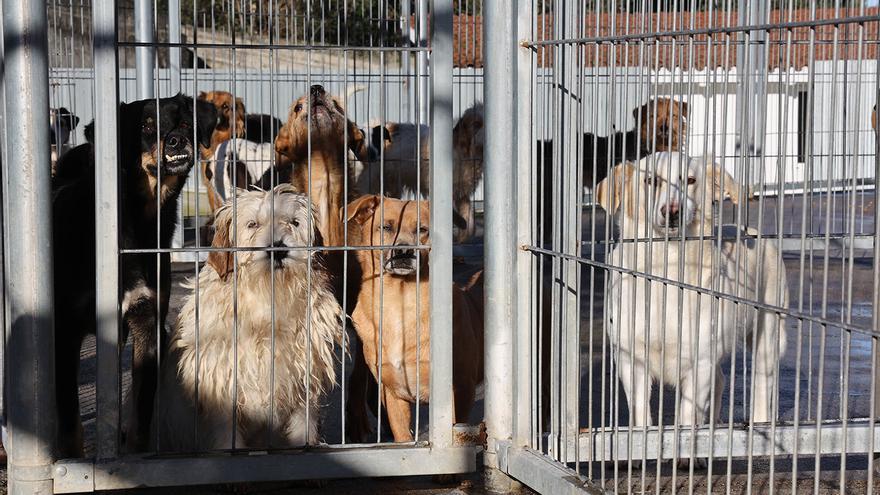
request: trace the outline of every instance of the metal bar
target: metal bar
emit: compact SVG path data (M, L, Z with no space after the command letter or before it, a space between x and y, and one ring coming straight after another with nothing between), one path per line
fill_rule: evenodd
M136 47L137 89L137 99L155 98L155 93L153 73L155 56L156 44L154 27L155 23L152 0L135 0L135 41L141 44Z
M421 119L417 123L427 122L429 118L429 98L428 81L429 73L428 66L429 62L428 43L428 29L429 23L428 8L429 0L418 0L418 19L417 24L418 28L416 34L418 38L418 43L410 49L417 52L417 74L421 77L417 77L418 93L418 98L417 105ZM453 42L450 39L450 48ZM372 50L382 49L377 47Z
M539 493L557 495L572 494L584 494L597 495L606 493L587 479L577 475L560 463L551 460L540 452L527 448L517 448L503 445L503 450L498 453L504 468L510 475Z
M763 30L781 30L847 24L859 24L880 21L880 15L867 15L836 18L826 18L807 21L799 21L770 24L729 26L712 28L671 30L658 30L637 34L613 36L600 36L564 39L555 39L539 41L524 42L523 46L532 47L571 44L596 44L612 42L644 40L660 38L683 37L720 34L730 34Z
M169 42L174 43L180 43L182 39L181 35L180 0L168 0L168 34ZM169 49L169 69L171 73L170 81L171 83L171 95L182 90L181 78L182 60L182 48L177 47ZM194 94L199 93L194 90Z
M7 283L5 301L8 306L9 330L5 340L8 372L4 372L8 431L8 493L13 494L48 493L53 490L52 473L56 427L54 357L54 304L52 248L52 218L49 158L49 129L46 122L49 107L47 19L45 3L3 0L4 85L6 104L6 129L5 198L13 190L17 199L6 205L6 220L23 227L17 234L8 238L5 255Z
M867 420L850 422L845 429L836 421L828 421L822 425L821 444L817 453L816 446L816 430L812 428L800 428L796 426L776 424L775 436L771 436L771 424L753 426L754 433L751 448L749 444L749 429L740 427L734 429L732 434L725 430L716 429L712 431L708 425L698 426L693 433L691 428L680 428L678 432L678 445L674 446L673 426L667 426L661 431L654 427L648 431L620 429L611 435L612 440L603 447L600 438L603 433L597 429L580 433L581 461L591 454L593 461L610 461L626 457L631 444L633 460L643 459L644 447L651 455L646 459L686 459L691 457L691 441L695 442L693 454L696 458L725 457L743 458L749 456L774 456L794 455L793 446L798 445L797 455L820 455L839 456L841 447L845 440L848 454L869 453L872 436L875 446L880 439L880 428L875 427L873 436ZM565 458L564 462L576 462L575 457Z
M513 176L510 172L512 157L510 139L517 129L509 116L514 115L515 87L509 72L514 63L515 33L513 2L486 0L483 11L483 21L485 68L484 76L485 96L485 130L484 166L485 236L484 240L485 260L485 328L484 345L485 379L485 420L489 439L484 461L488 467L497 467L496 442L511 439L513 424L512 410L513 398L513 346L515 286L515 219L509 212L516 211Z
M533 275L533 255L519 249L516 256L516 286L523 289L516 292L515 362L514 389L515 412L512 419L512 437L515 446L528 446L532 433L532 406L540 397L532 394L540 380L539 374L536 381L532 379L533 368L539 366L536 358L537 346L531 345L533 325L537 336L541 335L540 317L535 310L534 304L538 291L537 284L529 285ZM516 80L512 89L513 93L504 97L516 98L507 103L516 102L514 130L516 149L515 165L516 209L516 246L531 243L531 227L533 215L532 194L533 173L532 98L531 83L532 71L530 50L518 47L515 54ZM514 4L516 39L525 39L530 33L533 8L533 0L521 0Z
M95 188L96 197L104 200L95 202L96 228L96 273L97 349L96 406L97 458L114 458L118 454L120 415L120 352L119 301L118 216L117 139L117 107L118 95L116 38L117 32L115 0L96 1L93 8L93 27L95 90L96 97L95 155L109 165L96 167Z
M64 461L56 463L55 493L62 493L133 488L292 480L308 480L336 478L402 476L465 473L475 470L474 447L429 448L425 447L362 447L312 449L308 451L259 455L237 455L165 458L130 456L104 463L85 461Z
M431 0L431 66L430 71L432 111L430 115L431 149L431 224L430 233L432 253L429 259L430 273L430 364L430 389L431 399L429 405L430 428L429 437L432 444L441 449L452 445L452 426L455 422L452 391L452 321L449 317L452 313L452 175L453 83L452 70L453 52L452 48L453 10L452 0Z

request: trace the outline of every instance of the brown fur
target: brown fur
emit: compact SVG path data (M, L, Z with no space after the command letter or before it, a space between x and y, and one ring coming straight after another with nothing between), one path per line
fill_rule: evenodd
M877 123L877 106L875 103L875 105L872 112L871 118L871 122L872 128L876 131L878 130Z
M209 204L213 212L222 205L223 201L217 195L212 182L213 172L209 167L215 151L219 144L234 137L245 138L245 120L246 116L244 104L241 98L234 98L231 93L224 91L200 92L199 99L212 103L217 111L218 121L211 138L211 144L209 148L200 148L201 159L201 176L207 192ZM234 115L234 124L230 125L233 121Z
M411 273L392 272L395 254L408 249L363 250L355 252L362 271L362 287L352 317L358 335L363 344L362 352L363 360L355 360L355 366L366 366L378 381L378 353L381 346L382 366L382 400L395 442L412 442L411 421L411 406L415 403L417 390L420 402L430 401L430 314L428 254L424 252L409 265ZM464 286L453 284L453 312L452 316L453 346L453 391L456 422L466 421L474 401L475 389L483 379L483 333L482 270ZM382 245L399 246L425 245L429 241L427 232L430 222L430 207L427 201L405 201L371 195L359 198L348 205L349 239L353 245L374 246ZM354 430L366 424L365 400L367 393L363 383L355 383L354 379L360 372L353 369L349 401L349 423ZM353 431L352 438L363 441L366 431ZM414 275L416 262L419 268L419 279ZM378 341L380 323L382 327L382 342ZM381 225L383 206L386 229ZM417 366L420 380L415 382Z
M326 92L322 86L314 85L308 95L304 95L291 105L287 121L280 129L275 142L275 151L293 165L291 181L297 190L308 195L317 212L317 223L326 246L343 246L343 226L338 214L346 199L344 192L347 152L345 144L358 155L367 144L364 135L357 126L346 118L344 109L340 100Z

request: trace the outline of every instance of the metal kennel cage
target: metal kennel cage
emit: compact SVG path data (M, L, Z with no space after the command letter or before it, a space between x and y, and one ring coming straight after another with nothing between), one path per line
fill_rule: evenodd
M9 317L7 331L8 368L21 371L6 374L11 493L91 491L134 487L365 476L395 476L456 473L474 470L475 456L470 427L454 424L452 397L451 289L454 271L451 231L452 131L456 118L482 98L482 69L477 36L483 2L375 1L273 1L250 2L53 0L46 3L6 2L3 7L5 51L4 163L4 193L24 196L3 212L7 279L3 304ZM127 400L131 387L131 342L124 342L120 316L123 280L119 268L127 256L154 255L159 279L162 254L172 257L171 315L157 334L171 330L184 276L195 277L212 246L202 238L211 215L197 163L180 195L176 234L171 245L124 248L121 243L120 175L117 107L122 102L222 90L242 99L249 113L277 116L283 123L293 102L317 83L344 99L347 116L370 135L370 128L393 121L429 125L416 139L430 142L431 175L417 178L431 183L430 299L431 339L430 404L415 408L414 442L393 444L380 412L370 443L354 443L346 439L346 383L351 366L349 354L337 346L339 384L330 398L327 444L291 450L233 448L223 452L197 452L187 456L126 452L124 442ZM85 459L58 459L54 449L53 325L52 262L35 263L63 241L51 236L51 186L44 109L65 107L80 119L69 140L71 147L94 139L96 163L97 336L84 342L79 392L84 434ZM479 239L469 246L456 247L457 257L481 258ZM350 323L340 322L349 351L355 343ZM84 125L95 119L94 136L87 136ZM330 250L352 253L356 247L346 244ZM479 221L481 188L473 196ZM309 246L310 257L327 247ZM283 180L269 172L271 186ZM15 225L35 225L20 233ZM381 151L376 166L385 167ZM415 246L425 256L427 245Z
M487 327L510 325L514 337L486 343L513 358L487 362L487 376L513 380L514 385L497 393L514 409L487 415L490 457L502 471L543 493L610 492L635 493L876 492L876 444L878 257L876 183L880 162L872 110L877 102L880 12L871 2L525 1L496 11L486 46L517 42L512 50L486 49L487 178L497 177L512 147L518 173L509 183L487 188L487 271L498 269L490 289L503 307L488 310ZM715 356L723 371L722 388L712 386L711 414L697 425L682 418L688 372L708 377L713 368L689 368L680 361L705 349L665 347L662 335L681 335L695 309L680 304L690 296L713 308L734 306L747 314L774 314L788 341L773 361L772 410L768 423L750 421L755 392L754 348L740 330L729 356ZM597 190L603 179L623 210L656 214L642 181L661 180L646 175L661 159L660 151L678 152L722 166L743 196L714 204L713 229L697 234L639 234L632 239L620 233L632 219L622 214L617 226L598 203ZM765 265L786 268L773 282L789 291L790 300L769 303L754 292L727 291L705 282L720 268L717 247L729 242L773 244L780 254ZM662 352L671 367L664 384L646 369L622 365L621 334L644 332L632 353ZM646 408L654 423L646 428L630 410L621 375L653 391ZM684 280L676 255L694 243L705 243L703 279ZM745 321L711 320L714 334L739 331ZM626 299L614 277L649 287ZM663 98L688 104L687 113L669 111L661 122ZM762 277L761 267L736 264L745 277ZM613 166L629 161L631 177L615 178ZM749 233L731 238L720 225L735 225ZM647 265L620 252L662 261ZM644 129L663 141L645 141L638 131ZM493 210L498 207L516 214L514 219ZM631 179L633 190L614 183ZM487 393L487 409L496 400Z

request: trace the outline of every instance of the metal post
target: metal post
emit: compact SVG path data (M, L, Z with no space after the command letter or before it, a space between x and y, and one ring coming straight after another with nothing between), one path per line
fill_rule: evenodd
M452 427L455 421L452 405L452 332L450 316L452 312L452 150L453 109L452 46L452 0L432 0L431 33L432 39L431 78L433 109L431 113L431 212L430 303L431 339L430 358L431 366L430 389L431 399L429 404L430 430L429 435L432 445L439 448L450 447L452 443Z
M116 458L118 452L119 426L120 373L119 366L118 225L117 142L117 103L118 99L115 1L110 0L94 2L93 16L95 93L101 97L96 99L95 158L105 165L96 167L96 198L103 199L95 203L96 227L96 246L97 376L96 380L97 398L96 410L97 454L98 459Z
M170 94L174 94L182 90L181 79L181 72L182 48L178 47L172 47L169 51L169 64L171 89ZM168 5L168 30L170 43L180 43L182 38L181 33L180 8L180 0L169 0Z
M486 136L484 153L485 169L485 325L485 419L488 435L488 443L485 459L487 467L494 468L498 466L497 449L499 441L509 441L512 436L513 373L514 311L516 272L515 218L509 212L516 211L514 178L510 171L516 159L510 147L511 138L517 131L511 116L515 115L515 88L510 69L514 66L516 45L514 25L515 16L513 2L486 0L483 10L484 55L485 65L484 80Z
M406 46L415 46L410 30L411 22L411 0L400 0L399 4L400 12L400 26L401 32L407 41ZM408 82L404 87L406 90L402 98L403 102L402 111L402 121L412 121L412 87ZM409 51L402 54L402 62L401 73L407 77L411 76L411 61L412 55Z
M537 292L537 286L532 284L532 290L525 290L531 284L533 272L533 254L520 248L517 252L517 287L521 288L516 295L516 333L515 354L516 360L514 393L515 414L513 418L513 438L515 447L530 446L532 432L531 413L533 405L538 398L532 392L535 386L531 379L533 369L537 367L537 361L533 356L538 350L531 345L531 328L533 321L538 322L540 335L540 315L530 314ZM531 236L532 210L532 184L534 180L532 158L534 138L532 134L532 80L531 49L520 46L516 52L516 114L516 165L515 182L517 203L516 224L516 246L531 245L534 241ZM517 41L529 38L533 15L533 1L515 2ZM539 371L536 375L540 383L541 376Z
M51 214L49 131L46 121L49 106L47 40L47 18L44 3L3 0L4 71L7 116L6 129L7 154L4 166L6 186L16 194L16 201L8 202L6 211L8 222L21 227L7 241L6 263L7 285L6 301L9 306L10 330L6 337L8 370L14 370L14 375L5 374L7 398L9 494L53 493L52 469L56 418L54 394L54 312Z
M137 46L136 50L137 95L138 99L155 98L153 68L154 70L155 46ZM153 2L149 0L135 0L135 41L139 43L155 43Z
M428 53L425 51L419 51L417 57L418 72L421 76L417 82L419 86L419 101L417 102L421 123L427 122L429 115L429 103L427 75L428 75ZM428 46L428 38L429 34L426 28L429 22L428 13L428 0L418 0L419 4L418 13L419 38L418 42L418 46L424 48ZM452 46L451 35L451 24L450 27L450 46ZM452 69L450 63L450 75Z

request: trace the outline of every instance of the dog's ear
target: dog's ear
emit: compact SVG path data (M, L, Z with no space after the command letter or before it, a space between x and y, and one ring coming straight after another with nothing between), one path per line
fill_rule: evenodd
M88 143L94 144L94 128L95 124L94 120L85 126L84 131L85 138Z
M688 118L689 112L689 107L687 102L678 102L682 116L686 119Z
M609 176L602 180L597 186L595 195L596 200L609 215L615 215L621 203L623 194L629 194L625 187L631 178L634 170L632 163L624 163L613 167Z
M212 243L212 247L219 248L231 248L230 232L232 217L231 207L225 206L217 210L214 220L214 233ZM212 251L208 253L206 263L216 271L222 280L226 279L229 273L233 271L234 258L232 251Z
M287 124L283 124L278 131L274 144L275 151L280 154L290 159L290 150L292 145L290 135Z
M353 221L359 224L363 224L374 215L376 209L379 205L381 201L380 195L365 195L356 199L347 205L347 218L345 218L346 212L346 208L340 208L340 218L351 222Z
M360 161L370 161L370 147L365 134L355 123L349 120L348 123L348 147Z
M726 171L722 165L719 165L707 160L705 166L706 184L711 185L713 193L713 202L720 202L726 199L730 199L733 204L738 205L742 196L742 190L736 180Z
M71 114L71 119L72 121L71 126L71 130L75 129L80 121L80 118L77 116L73 114Z
M462 230L467 229L468 224L466 219L457 211L454 208L453 211L452 218L454 227Z
M217 122L217 116L216 107L212 104L199 98L196 103L198 135L198 141L204 148L209 148L211 144L211 137Z
M208 101L208 93L204 91L201 91L198 96L198 99Z

